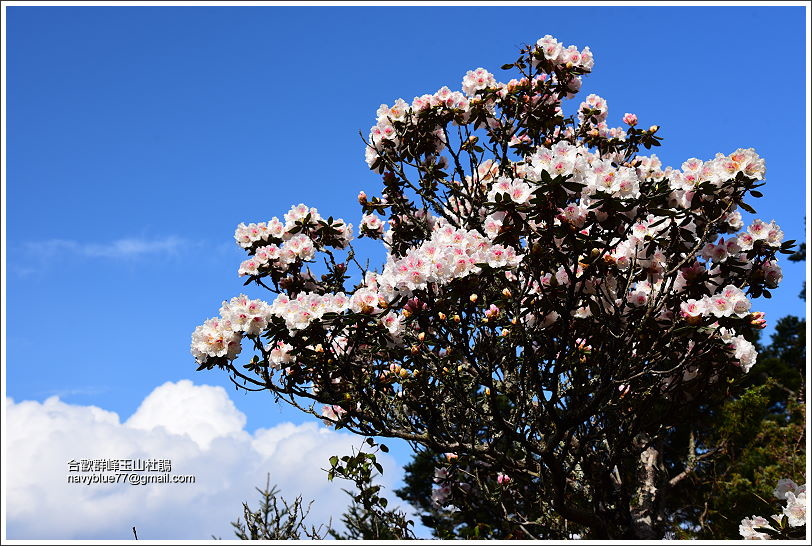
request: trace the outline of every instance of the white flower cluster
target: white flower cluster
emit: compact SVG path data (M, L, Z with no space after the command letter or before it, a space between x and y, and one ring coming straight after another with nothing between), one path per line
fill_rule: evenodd
M739 237L732 237L727 240L721 237L716 244L712 243L707 243L699 255L707 260L712 261L718 264L724 262L731 256L738 256L742 249L739 243ZM752 241L751 246L752 249Z
M229 360L233 360L241 351L241 341L243 334L257 335L267 328L270 317L270 306L262 300L251 300L246 295L241 295L223 302L220 311L220 316L206 320L203 325L197 327L192 335L191 351L198 363L205 363L208 358L225 357Z
M800 527L806 525L807 504L806 491L806 485L798 485L790 479L780 479L773 493L778 500L787 502L781 513L770 516L774 523L779 524L785 515L787 518L787 524L791 527ZM749 540L769 540L774 537L758 529L762 529L776 531L769 520L761 516L754 516L750 518L744 518L739 527L739 532L742 538Z
M729 340L729 346L744 372L747 373L756 362L758 354L753 344L740 335L738 335Z
M756 530L761 528L766 529L775 530L770 524L769 520L761 516L754 516L751 518L744 518L739 527L739 532L742 537L747 540L770 540L771 538L769 534Z
M323 220L317 209L303 204L294 206L284 215L284 224L276 216L267 222L246 224L240 223L235 232L235 239L240 246L246 249L252 249L259 241L272 243L257 248L252 256L241 263L238 272L239 276L260 274L260 269L270 267L284 272L297 260L308 261L312 260L320 246L307 235L299 232L297 223L309 216L311 224ZM345 223L341 218L334 222L339 232L331 246L343 249L352 239L353 225Z
M599 122L603 122L607 119L608 113L608 106L605 99L595 94L589 94L586 98L580 105L578 111L578 120L583 123L584 121L593 117ZM588 119L585 113L586 110L598 111L594 114L592 114Z
M596 129L599 135L604 138L612 138L621 140L625 140L627 136L626 132L623 128L617 127L609 127L605 121L597 123Z
M350 299L343 293L322 295L314 293L304 292L293 298L281 293L270 307L270 313L285 320L287 328L292 331L301 330L309 326L312 321L321 319L327 313L340 313L350 308Z
M390 311L380 318L380 322L389 332L394 338L398 338L403 332L405 328L404 317L402 314L398 314L392 311Z
M492 74L483 68L480 67L474 70L469 70L466 74L462 81L462 91L470 97L475 96L477 91L496 87L497 83Z
M371 168L379 158L380 145L388 141L396 146L400 141L395 123L408 121L425 111L437 107L447 109L462 117L463 122L467 121L471 105L469 97L474 98L480 90L495 89L502 98L515 86L529 83L528 79L512 80L507 84L497 82L492 74L482 67L467 72L462 80L462 92L452 91L447 87L442 87L433 94L426 94L414 98L410 104L399 97L392 106L383 103L378 109L376 124L370 129L368 141L365 151L366 164ZM592 53L588 46L580 50L573 45L566 48L552 36L548 35L539 40L536 45L546 59L556 66L576 67L586 72L591 71L594 64ZM566 81L568 93L567 98L573 97L581 87L581 79L576 75ZM446 147L442 130L438 125L435 135L435 144L437 153ZM552 95L534 98L551 103L556 103L557 99ZM551 75L541 73L533 81L546 81ZM605 106L605 101L596 95L589 95L597 98ZM383 167L379 165L376 170L383 173ZM534 59L534 68L540 62ZM494 119L488 123L497 123Z
M476 264L485 263L494 268L516 268L522 257L511 247L494 244L474 231L459 230L437 221L430 239L401 258L395 259L390 255L382 273L367 272L364 284L356 289L350 297L342 293L332 294L301 293L293 299L281 293L270 307L270 314L284 319L289 331L303 330L314 321L319 320L327 313L341 313L347 310L357 313L377 315L380 322L395 339L402 333L404 327L402 315L389 311L384 314L384 308L388 302L399 296L411 296L414 290L424 288L430 283L444 283L481 271ZM278 348L280 362L284 361L286 350Z
M565 65L573 66L582 69L587 72L591 71L594 65L594 59L590 49L588 46L579 51L577 47L573 45L566 47L550 35L546 35L537 41L536 46L540 49L547 60L558 66Z
M431 494L432 503L436 506L441 506L447 502L447 500L451 493L451 480L447 469L443 467L435 467L433 482L438 485L432 489L432 496Z
M293 237L297 222L310 215L310 221L314 223L323 220L317 209L303 204L299 204L292 207L283 217L284 224L276 216L267 222L244 224L240 223L235 232L235 239L242 248L250 249L258 242L277 242L286 241ZM340 231L343 238L348 242L352 239L352 225L337 219L336 225L341 224Z
M751 250L758 241L763 241L765 245L776 248L780 247L783 240L784 233L774 221L767 223L757 218L751 224L746 231L740 233L726 240L721 237L717 243L707 243L699 255L706 259L718 263L722 263L732 256L737 257L742 261L747 262L746 256L741 252ZM735 226L735 217L730 224Z
M260 274L260 268L269 267L282 271L286 271L288 267L298 259L308 262L314 258L316 249L314 243L306 234L296 234L280 247L273 244L258 248L253 256L241 263L238 272L239 276Z
M322 409L323 422L328 426L332 426L335 422L340 421L343 419L347 412L347 411L337 405L325 405Z
M369 144L365 150L367 164L371 167L379 156L377 149L385 140L395 144L399 144L399 138L394 123L399 122L405 122L412 116L417 116L424 111L437 107L450 109L467 117L470 107L469 99L462 93L457 91L451 91L446 85L433 94L426 94L419 97L415 97L410 105L401 98L397 99L391 107L386 104L381 104L377 111L376 125L371 128L368 138ZM438 152L443 149L445 145L442 129L438 126L435 135L435 145Z
M541 146L528 158L530 167L523 172L525 178L537 181L541 181L541 172L545 171L552 177L567 176L574 182L585 184L580 197L586 198L600 191L617 197L632 198L639 197L640 179L636 170L627 166L614 167L611 161L602 158L580 145L573 145L565 141L561 141L549 148Z
M442 222L436 222L430 238L418 247L410 250L402 258L396 259L390 255L382 273L374 279L374 289L387 301L399 295L410 295L415 290L424 288L430 283L446 284L452 280L465 277L479 272L478 263L485 263L494 268L506 267L512 269L518 266L522 258L512 247L492 243L486 238L472 230L457 229Z
M253 300L242 294L226 302L224 301L219 311L222 318L230 323L233 330L250 335L257 335L267 328L270 319L271 309L267 303L258 299Z
M199 364L205 363L209 357L225 357L229 360L236 358L241 350L241 335L233 330L229 322L218 317L213 317L205 321L203 325L198 326L192 334L191 353Z
M667 169L664 174L668 177L671 188L675 190L688 191L694 190L700 183L709 182L715 187L720 188L728 181L740 174L755 180L763 180L766 172L764 159L759 157L753 148L748 149L739 149L728 155L717 153L714 159L704 162L695 158L688 159L682 164L681 170Z
M433 94L426 94L414 98L410 104L401 98L397 99L392 106L383 103L378 109L376 124L370 130L368 141L369 145L365 147L365 159L370 168L379 158L379 147L385 140L398 145L399 139L396 123L405 122L427 110L437 107L444 108L462 116L463 121L467 120L471 104L468 97L474 98L480 90L496 89L503 98L508 90L526 80L512 80L508 85L496 81L493 74L481 67L466 72L462 82L462 92L451 91L446 85ZM588 46L580 50L574 45L565 47L552 36L548 35L537 41L537 48L554 66L566 66L579 68L587 72L591 71L595 61ZM570 93L568 99L581 88L580 77L574 76L566 82ZM436 151L442 150L445 144L441 128L438 125L435 139ZM541 74L536 78L542 82L548 78L549 74ZM555 97L549 96L547 100L555 103ZM538 60L533 60L534 67L538 65ZM383 167L379 166L377 170L382 173Z
M717 293L711 296L706 296L699 300L693 299L689 299L681 304L681 312L684 317L714 316L718 318L734 315L740 318L744 317L750 313L751 303L742 290L735 286L731 285L727 285Z
M700 300L690 299L683 302L680 307L680 314L689 321L703 316L728 317L733 315L742 318L750 314L751 303L742 290L732 285L728 285L712 296L706 296ZM758 354L753 344L740 335L734 336L734 332L721 327L720 332L722 340L726 343L741 367L746 373L755 364Z
M384 229L384 223L382 219L373 213L363 215L359 227L361 236L366 235L373 237L377 237L383 235Z
M728 239L720 238L717 243L707 243L700 253L701 257L716 264L723 263L731 257L734 257L745 264L745 267L752 267L752 263L747 258L745 252L751 250L757 242L762 241L764 245L775 248L780 247L783 240L783 231L772 221L768 224L757 218L744 232L739 233L734 237ZM774 261L768 261L761 266L769 287L776 287L782 278L781 268Z
M636 159L636 172L624 166L612 168L611 161L601 159L595 154L580 146L575 146L565 141L561 141L552 148L539 147L529 159L537 171L541 168L552 176L565 175L572 176L574 181L586 183L585 197L599 190L613 195L639 197L639 182L643 177L658 180L667 178L673 191L672 200L674 204L686 208L690 207L693 192L700 183L709 182L717 188L721 188L730 180L741 174L751 179L763 180L766 172L764 160L752 149L738 149L729 155L717 154L714 159L704 162L693 157L683 163L680 170L669 168L663 170L656 154L649 157L641 156ZM580 122L585 122L585 109L598 110L596 132L603 137L626 139L626 132L620 128L610 128L604 123L609 111L606 100L592 93L580 105L578 115ZM784 235L774 223L762 224L752 226L748 233L758 240L779 241ZM735 230L740 227L741 215L733 210L729 219L730 227ZM745 240L742 249L747 250L752 247ZM764 235L758 230L763 229Z
M276 216L268 222L252 223L248 224L240 223L235 231L234 237L237 242L242 248L249 249L258 241L268 241L272 239L284 239L286 232L285 225Z
M748 227L747 231L738 235L738 245L743 250L751 250L757 241L763 241L767 246L776 247L780 247L783 240L784 233L777 224L773 220L768 223L756 218Z
M271 313L284 319L289 330L293 332L304 329L314 321L319 320L327 313L342 313L350 309L354 313L377 314L381 325L386 328L394 338L398 338L404 329L403 316L394 312L390 311L382 315L383 311L380 307L381 301L377 290L368 287L374 284L375 273L367 273L367 284L357 288L349 298L343 293L322 295L311 293L302 293L293 299L283 294L278 296L271 307ZM271 353L271 361L276 364L289 363L293 359L288 354L291 347L285 344L277 344Z
M806 485L799 485L789 479L780 479L776 488L773 492L775 497L780 500L785 500L787 504L783 509L783 514L787 516L789 525L793 527L798 527L806 524L807 502L806 489Z
M621 241L615 246L610 255L620 271L627 271L634 263L638 266L654 271L662 271L666 262L666 257L662 251L654 249L650 251L646 248L646 240L650 237L656 237L667 228L667 224L658 221L654 215L649 215L644 219L640 219L632 225L631 232L626 239Z
M761 270L766 284L769 288L776 288L779 284L783 277L782 270L775 260L771 260L766 262L761 266Z
M383 303L400 296L410 296L414 290L424 288L431 282L444 283L481 271L476 264L485 263L494 268L516 268L522 259L512 247L494 244L476 232L457 229L436 221L431 238L398 260L390 255L382 274L368 273L364 284L356 289L349 297L343 293L333 294L322 294L303 292L293 298L281 293L271 305L242 295L222 304L219 318L210 319L194 331L191 351L201 364L209 357L223 357L234 358L240 353L240 342L242 334L257 335L266 329L272 316L281 317L291 332L302 330L328 313L341 313L348 311L377 315L380 323L396 340L404 330L403 315L382 310ZM313 248L304 241L305 235L293 235L282 248L271 245L259 248L253 259L284 262L284 251L299 257ZM277 367L292 361L291 346L283 342L266 348L270 353L270 362ZM301 245L294 243L303 237Z
M580 203L578 204L570 204L563 208L559 208L559 214L558 219L579 228L583 227L586 220L589 209L585 204Z
M524 204L529 200L532 194L532 189L530 185L523 181L502 176L498 178L491 187L487 197L489 201L495 201L496 195L503 194L512 201L517 204Z
M272 366L277 369L281 368L283 365L291 363L295 360L291 353L293 348L291 345L281 341L277 341L276 343L270 344L265 347L265 351L269 351L269 360Z

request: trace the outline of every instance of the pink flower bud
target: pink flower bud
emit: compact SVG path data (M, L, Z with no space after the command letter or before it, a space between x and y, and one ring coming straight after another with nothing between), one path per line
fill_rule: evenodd
M638 123L638 119L636 114L630 113L625 113L622 120L625 123L630 126L634 126Z
M751 320L750 324L757 328L762 329L766 327L765 313L761 312L755 312L750 315Z

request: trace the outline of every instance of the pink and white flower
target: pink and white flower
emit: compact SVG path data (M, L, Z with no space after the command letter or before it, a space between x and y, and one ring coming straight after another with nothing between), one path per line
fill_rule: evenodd
M291 353L293 347L289 344L279 341L274 344L265 347L266 351L269 351L269 360L274 368L279 369L283 366L295 362L295 359Z
M384 231L384 222L376 214L372 213L370 214L363 214L360 226L360 231L361 235L367 235L375 237L382 235Z
M241 350L241 334L233 329L229 321L218 317L213 317L205 321L203 325L197 327L192 335L191 351L198 363L204 363L210 358L224 357L231 361L237 357Z

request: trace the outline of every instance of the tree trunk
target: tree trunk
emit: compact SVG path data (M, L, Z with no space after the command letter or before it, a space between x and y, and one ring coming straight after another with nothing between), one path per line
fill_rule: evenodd
M646 447L641 452L637 468L637 485L630 505L631 525L630 534L632 538L647 540L659 540L663 538L664 530L664 519L661 507L665 488L663 467L660 450L653 445L649 445L648 437L641 437L636 443Z

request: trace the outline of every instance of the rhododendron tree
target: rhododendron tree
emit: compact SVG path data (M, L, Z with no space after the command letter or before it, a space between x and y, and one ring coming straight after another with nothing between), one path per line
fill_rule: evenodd
M207 320L192 336L192 350L201 370L220 368L242 388L267 391L326 422L361 435L399 438L438 454L434 502L464 511L473 503L486 506L514 537L557 538L566 536L660 538L664 531L662 500L670 487L691 471L689 445L684 468L665 468L661 446L670 429L685 421L700 401L725 396L729 378L747 373L757 355L752 340L765 321L750 303L777 286L782 278L776 255L792 248L775 222L743 222L741 211L754 212L745 199L758 196L765 176L765 162L750 148L702 159L688 158L676 168L663 166L657 156L640 153L661 144L657 125L639 129L637 115L625 113L622 126L611 127L607 102L595 93L568 108L594 64L591 51L544 37L502 68L516 76L504 83L483 67L465 73L460 92L443 86L437 92L380 106L375 124L364 141L366 163L382 180L381 192L358 194L360 228L301 203L271 220L238 226L234 239L249 254L237 273L273 293L268 303L241 295L223 303L218 317ZM364 265L351 244L354 235L379 240L382 248L377 268Z

